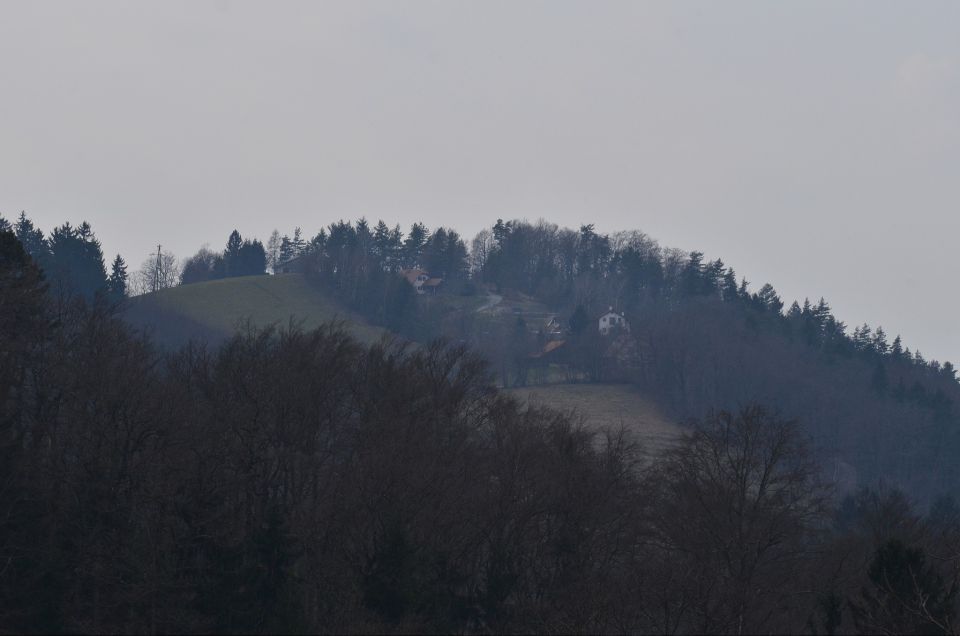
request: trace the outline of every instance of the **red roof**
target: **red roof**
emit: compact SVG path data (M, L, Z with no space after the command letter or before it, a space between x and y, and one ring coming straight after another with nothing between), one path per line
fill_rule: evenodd
M410 269L401 271L401 275L402 275L412 284L414 284L420 275L425 275L429 276L428 272L420 269Z

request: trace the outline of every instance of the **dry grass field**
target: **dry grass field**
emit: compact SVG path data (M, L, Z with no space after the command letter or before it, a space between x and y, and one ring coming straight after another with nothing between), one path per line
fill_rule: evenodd
M682 434L683 428L665 416L653 401L634 390L631 386L622 384L554 384L511 389L507 392L532 405L544 405L565 411L572 411L583 418L589 427L599 429L624 427L635 435L649 453L656 453L667 447Z

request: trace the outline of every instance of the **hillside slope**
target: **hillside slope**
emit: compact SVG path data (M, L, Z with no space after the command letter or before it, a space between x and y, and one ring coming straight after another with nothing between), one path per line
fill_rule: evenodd
M636 437L647 454L655 454L672 445L683 433L683 428L667 417L656 403L628 384L549 384L538 386L510 389L506 391L529 405L551 407L563 411L574 411L592 429L616 429L621 425Z
M193 338L220 343L248 321L256 326L263 327L271 324L286 325L291 319L302 324L305 330L333 320L342 320L351 334L363 341L370 342L379 339L386 331L372 325L313 286L301 274L285 274L273 276L256 276L229 278L171 288L131 299L123 314L125 319L135 327L144 328L153 335L154 340L165 346L178 346Z

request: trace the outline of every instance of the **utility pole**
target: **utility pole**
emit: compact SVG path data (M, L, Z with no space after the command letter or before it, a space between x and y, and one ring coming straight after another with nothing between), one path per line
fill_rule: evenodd
M154 274L153 291L155 292L159 290L160 278L160 271L162 264L161 249L161 245L158 244L157 257Z

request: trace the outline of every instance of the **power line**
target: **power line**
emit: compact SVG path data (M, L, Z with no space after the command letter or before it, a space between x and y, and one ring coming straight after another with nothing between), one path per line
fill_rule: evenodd
M161 245L158 244L157 257L154 274L153 291L155 292L159 290L159 283L160 271L162 266L161 249Z

